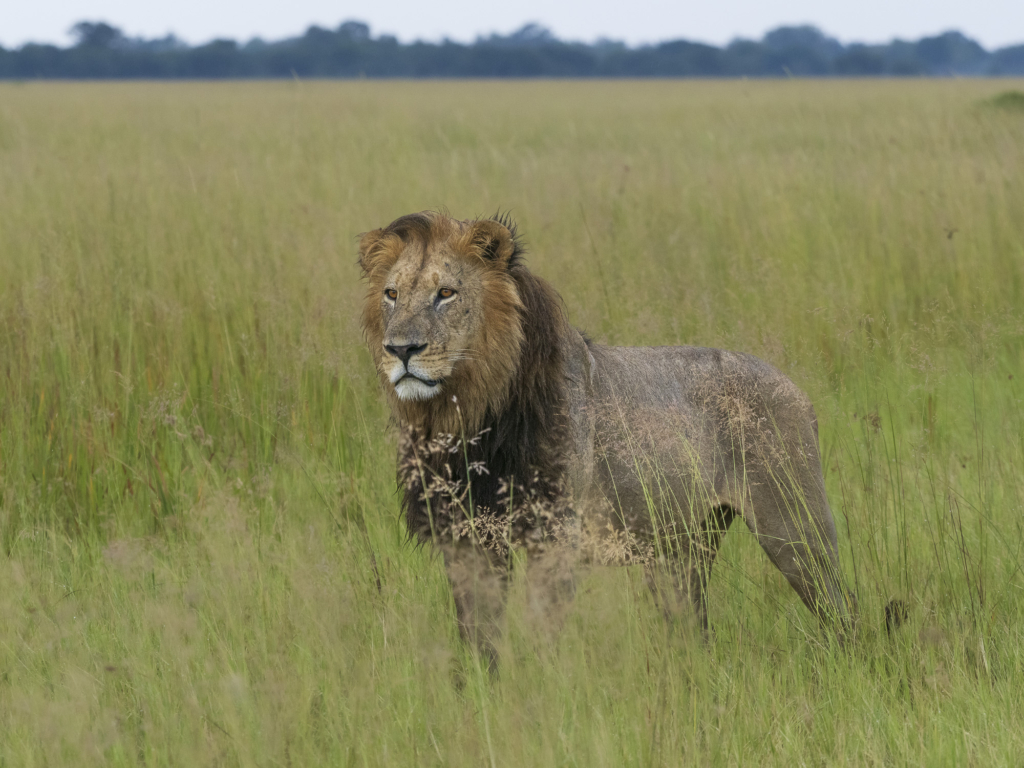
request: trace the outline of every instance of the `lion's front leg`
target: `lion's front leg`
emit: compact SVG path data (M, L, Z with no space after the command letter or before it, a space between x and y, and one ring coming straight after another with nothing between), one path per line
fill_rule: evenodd
M494 672L497 662L497 646L501 638L509 575L507 562L496 553L468 542L441 546L447 573L452 588L460 633L464 641L471 644L487 662L490 669Z
M579 557L578 548L574 537L561 538L549 537L538 537L527 543L527 609L526 620L536 634L551 637L559 631L575 597L575 573Z

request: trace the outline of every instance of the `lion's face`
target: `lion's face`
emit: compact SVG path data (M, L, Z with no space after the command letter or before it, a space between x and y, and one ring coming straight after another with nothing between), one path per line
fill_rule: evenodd
M360 263L368 279L368 291L363 311L363 328L383 385L402 421L422 421L428 416L432 422L445 416L438 411L455 396L465 412L480 411L503 396L517 361L522 340L519 297L507 267L514 245L511 233L496 221L460 222L439 214L414 214L364 236L360 248Z
M384 279L379 302L384 329L379 367L400 400L425 400L436 396L443 391L457 364L480 354L483 282L481 266L454 253L447 242L421 244L412 243L402 250L396 262Z

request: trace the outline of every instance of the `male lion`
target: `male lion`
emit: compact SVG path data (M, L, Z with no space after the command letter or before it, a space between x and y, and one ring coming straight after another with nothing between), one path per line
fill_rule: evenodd
M722 536L737 513L810 610L842 633L851 621L852 598L841 584L834 522L826 498L818 450L816 415L807 397L777 369L749 355L698 347L611 348L592 343L568 323L559 295L524 265L515 227L508 217L460 222L442 213L426 212L407 215L361 237L359 263L369 284L361 324L395 419L403 430L398 466L409 533L440 548L453 589L460 631L493 661L509 571L505 557L510 546L526 547L529 606L554 625L573 595L572 564L581 552L598 561L644 562L653 588L667 613L691 603L706 630L705 587Z

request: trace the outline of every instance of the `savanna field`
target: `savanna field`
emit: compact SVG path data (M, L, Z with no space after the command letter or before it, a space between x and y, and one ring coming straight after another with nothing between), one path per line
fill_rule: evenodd
M1017 80L778 82L305 82L178 84L2 83L0 100L0 766L341 766L1014 765L1024 756L1024 119ZM443 206L462 219L510 209L529 245L527 263L559 289L573 323L606 344L718 346L752 353L778 366L811 396L817 409L827 489L838 527L844 574L860 600L857 639L844 649L829 641L742 524L731 527L711 580L712 640L663 619L638 568L589 570L563 632L551 643L525 630L521 584L514 587L500 673L493 679L460 642L441 560L407 542L395 482L395 437L359 328L358 234L412 211ZM909 608L905 625L887 633L884 606L897 598Z

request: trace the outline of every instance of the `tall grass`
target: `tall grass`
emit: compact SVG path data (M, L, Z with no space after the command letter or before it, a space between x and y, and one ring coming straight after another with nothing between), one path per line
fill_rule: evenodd
M1015 83L945 82L3 84L0 97L0 580L0 764L21 765L565 765L1012 763L1022 752L1024 661L1024 417L1021 404L1024 350L1024 119L988 103ZM711 644L664 622L636 569L596 570L585 579L567 627L553 644L527 633L515 585L501 677L492 682L460 645L439 560L405 542L394 484L394 442L357 326L356 235L410 211L441 206L464 218L510 207L531 245L530 266L558 287L574 322L601 342L720 346L754 353L786 371L816 402L829 497L837 517L846 578L856 586L862 619L857 642L847 653L822 644L813 619L740 525L728 533L711 581ZM894 597L910 606L909 625L889 637L882 608Z

